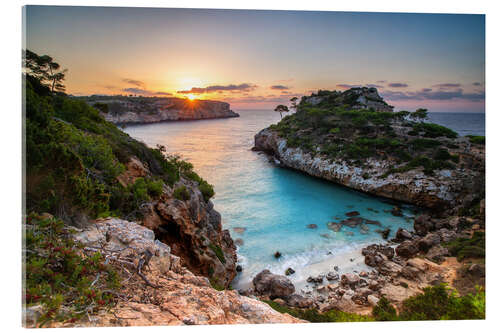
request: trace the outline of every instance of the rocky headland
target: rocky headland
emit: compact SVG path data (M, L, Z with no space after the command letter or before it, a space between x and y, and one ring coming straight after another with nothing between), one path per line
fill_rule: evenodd
M354 88L341 94L332 93L302 98L296 113L285 118L279 123L256 133L254 150L267 152L276 164L290 168L358 190L378 196L397 200L432 209L455 208L463 205L478 204L478 195L484 194L484 176L485 164L484 145L474 144L468 137L459 137L452 131L441 126L407 119L409 113L393 112L377 93L375 88L358 89Z
M86 102L99 109L102 116L108 121L117 124L142 124L169 121L194 120L223 118L240 117L237 113L231 110L229 103L217 101L205 100L192 100L179 98L163 97L137 97L115 96L90 96L85 98Z

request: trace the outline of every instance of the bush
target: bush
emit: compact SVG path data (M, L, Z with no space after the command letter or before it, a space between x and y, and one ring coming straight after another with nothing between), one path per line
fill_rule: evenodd
M400 312L398 316L393 306L383 297L373 309L373 315L376 320L384 321L388 320L392 321L399 320L407 321L412 320L454 320L481 319L485 319L485 293L483 289L477 287L476 293L467 295L461 297L454 291L448 289L444 283L436 286L424 288L424 293L410 297L404 301Z
M372 314L376 321L393 321L398 320L396 310L385 297L382 296L382 297L374 308L373 307Z
M315 309L310 309L304 310L283 306L273 301L263 300L275 310L281 313L287 313L294 317L305 320L315 323L328 322L356 322L373 321L373 318L369 316L361 315L339 311L340 310L330 310L324 313L320 313Z
M63 221L53 218L45 218L35 214L30 214L27 219L25 239L26 267L25 293L23 302L25 306L43 304L43 312L38 321L39 328L49 321L67 321L71 322L86 315L97 313L102 309L113 306L115 302L115 291L121 287L119 276L112 266L106 264L99 252L89 255L81 250L81 245L74 242L70 235L71 231L65 227Z
M461 261L467 258L485 258L485 232L475 232L471 238L459 238L453 241L446 243L445 245L448 249L452 255L457 257L457 260Z
M481 136L467 135L467 138L468 136L470 142L474 144L483 145L485 144L485 136Z
M190 194L187 189L186 186L183 185L176 188L173 193L174 198L175 198L179 200L186 201L190 199Z
M416 135L421 132L423 132L423 136L425 137L436 138L438 137L457 138L458 134L452 130L446 127L437 124L431 123L414 123L413 126L413 132L409 135Z

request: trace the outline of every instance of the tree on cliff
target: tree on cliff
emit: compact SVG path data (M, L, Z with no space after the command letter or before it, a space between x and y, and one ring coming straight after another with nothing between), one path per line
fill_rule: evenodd
M52 57L45 55L40 56L34 52L26 49L23 53L23 68L26 75L32 77L49 88L51 93L57 92L62 93L65 91L65 87L62 83L68 70L66 69L61 70L60 65L54 61Z
M421 122L428 118L428 111L427 109L419 108L414 112L409 115L413 120L420 120L420 122Z
M290 99L290 101L292 104L291 103L291 108L297 110L297 105L298 107L297 102L298 98L296 97L294 97Z
M282 113L285 112L289 112L289 108L285 105L278 105L274 110L275 112L279 112L280 114L281 119L282 117Z

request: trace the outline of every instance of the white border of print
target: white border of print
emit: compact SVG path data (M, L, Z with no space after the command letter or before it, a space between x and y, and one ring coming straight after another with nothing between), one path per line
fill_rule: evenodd
M487 177L487 321L402 322L396 323L354 323L275 325L239 325L184 327L157 327L145 328L149 332L205 332L209 333L266 331L285 331L291 333L313 330L320 332L330 332L334 330L354 332L363 332L367 330L371 332L412 332L452 330L467 331L490 331L499 320L498 311L499 289L492 280L499 275L499 266L495 261L500 242L495 239L499 237L500 215L495 209L495 200L500 197L500 183L499 178L500 158L495 145L500 142L500 104L495 92L499 89L499 62L500 56L498 40L496 32L500 31L500 14L498 2L482 0L471 1L433 0L408 1L384 0L375 1L369 0L345 1L341 2L312 0L304 1L293 0L281 1L246 0L242 1L203 0L167 1L136 0L38 1L11 0L2 2L0 25L2 25L2 50L3 78L0 82L2 95L0 131L2 147L1 175L2 179L1 202L2 252L1 294L0 324L4 329L21 330L21 226L21 148L21 78L19 74L21 55L21 6L26 4L35 5L73 5L96 6L211 8L300 10L362 11L367 12L470 13L486 14L486 56L487 164L488 168ZM127 328L128 332L144 332L144 327ZM103 328L107 333L121 328ZM92 329L82 329L83 333Z

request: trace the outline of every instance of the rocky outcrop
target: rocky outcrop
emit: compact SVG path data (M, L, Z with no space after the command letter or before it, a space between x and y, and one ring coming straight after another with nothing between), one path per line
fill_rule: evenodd
M238 117L239 115L231 110L228 103L218 101L202 100L192 100L177 98L155 98L115 97L117 98L103 96L101 99L95 99L88 103L92 105L99 103L108 105L107 109L101 110L101 114L106 120L116 124L141 124L168 121L208 119Z
M313 106L321 105L324 102L328 102L329 105L334 106L343 106L347 104L353 109L371 109L378 111L392 112L394 107L387 104L379 94L376 88L362 87L355 87L342 92L336 91L327 91L323 90L318 92L318 94L314 94L303 98L303 102Z
M212 201L206 201L198 186L197 182L182 177L173 187L164 186L161 196L157 199L142 205L142 218L139 223L151 230L159 240L170 245L173 254L181 258L182 264L189 268L193 273L208 277L213 283L227 288L236 274L236 247L228 230L222 230L221 215L215 210ZM127 165L127 169L117 179L125 186L133 183L138 178L150 174L149 169L139 160L133 157ZM186 200L179 200L173 196L174 188L185 186L190 198Z
M481 160L481 156L476 156L471 152L461 154L461 158L464 162L463 167L452 170L443 170L437 171L432 175L425 175L422 169L415 169L399 173L385 174L394 166L389 159L383 160L372 158L367 158L363 166L350 165L347 161L339 159L332 160L318 153L314 156L310 153L306 152L299 148L292 148L287 146L287 141L275 131L269 128L261 131L255 136L255 148L272 155L274 162L280 166L301 171L312 176L324 179L364 192L383 197L414 204L418 206L435 209L459 205L468 200L482 187L480 180L484 178L484 170L466 167L469 160Z
M136 223L118 219L112 218L102 220L75 234L75 239L88 249L94 249L103 253L112 265L122 265L129 262L134 268L144 251L150 251L153 255L144 274L155 288L149 286L131 269L118 294L118 302L109 311L103 310L96 314L85 316L79 322L63 323L51 323L52 327L117 326L139 326L225 324L282 323L293 323L304 322L286 314L278 313L266 304L258 300L240 295L235 290L226 290L218 291L212 288L208 279L194 274L181 264L180 258L172 254L169 246L159 241L151 230ZM27 327L37 327L36 317L38 304L23 311Z

